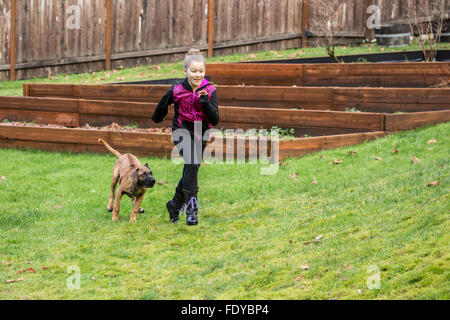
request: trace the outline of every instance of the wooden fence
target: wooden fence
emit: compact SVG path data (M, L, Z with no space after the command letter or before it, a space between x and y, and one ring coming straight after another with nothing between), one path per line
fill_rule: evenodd
M0 5L0 81L8 79L26 79L58 73L79 73L121 67L127 67L178 60L182 59L189 47L195 46L214 55L225 55L250 51L295 48L308 44L303 32L310 29L311 21L318 21L313 8L304 4L305 0L144 0L128 1L122 0L70 1L36 0L31 2L26 0L1 0ZM339 9L345 28L343 36L364 39L366 8L373 0L341 0L346 4ZM408 13L404 10L406 0L376 0L382 7L381 22L407 17ZM450 11L449 1L446 10Z
M314 110L346 111L346 109L355 109L355 111L392 113L397 112L410 112L443 110L450 109L450 88L385 88L305 87L257 86L225 86L219 85L217 88L220 104L224 106L254 107L263 108L284 108ZM84 85L60 84L23 84L24 96L37 97L59 97L76 99L128 101L157 103L171 86L165 85Z

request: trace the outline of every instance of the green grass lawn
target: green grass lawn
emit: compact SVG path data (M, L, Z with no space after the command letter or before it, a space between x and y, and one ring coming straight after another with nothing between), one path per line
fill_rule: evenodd
M200 170L200 213L198 226L189 227L183 222L173 226L169 223L165 203L172 195L182 168L166 159L147 158L156 179L163 182L147 193L143 206L146 210L134 225L128 222L131 204L127 198L123 199L120 223L113 223L106 209L111 173L115 159L112 155L70 154L0 149L0 213L0 299L334 299L449 299L449 173L450 123L393 135L357 146L327 151L297 159L287 159L274 176L260 176L261 165L205 165ZM80 269L80 288L71 290L66 286L73 266ZM379 289L367 289L375 274L371 268L379 270ZM427 187L430 181L440 181L439 186ZM342 164L334 165L329 163L342 158ZM417 164L412 161L413 157L421 159ZM393 153L393 142L399 153Z
M179 61L172 63L164 63L157 65L151 65L132 68L119 68L118 70L94 72L79 74L66 75L64 74L54 75L50 77L11 82L11 81L0 82L0 96L23 96L22 85L25 83L56 83L91 84L114 83L138 81L184 77L183 70L183 62ZM275 50L209 58L207 62L226 62L249 61L282 59L303 58L326 56L326 52L325 48L304 48L302 49ZM336 49L337 55L342 55L365 54L387 52L412 51L420 50L420 46L412 44L406 47L387 48L371 44L367 44L359 46L341 46ZM450 43L441 43L438 49L450 49Z

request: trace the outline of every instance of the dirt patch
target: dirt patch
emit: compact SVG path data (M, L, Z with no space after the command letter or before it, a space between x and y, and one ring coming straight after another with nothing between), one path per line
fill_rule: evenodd
M158 128L141 128L123 127L118 124L114 122L111 125L99 127L100 126L92 126L88 124L81 127L77 127L77 129L92 130L114 131L127 132L152 133L153 134L172 134L172 129L168 127ZM42 128L68 128L65 126L53 124L39 124L32 122L17 122L4 122L0 123L0 125L7 126L44 127Z

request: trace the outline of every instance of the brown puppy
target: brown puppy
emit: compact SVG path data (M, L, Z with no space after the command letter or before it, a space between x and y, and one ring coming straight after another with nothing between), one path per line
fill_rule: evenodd
M142 202L147 188L152 188L156 182L147 163L143 167L140 162L134 155L127 153L122 155L118 151L114 149L107 143L99 137L98 142L103 143L108 150L118 157L118 159L114 166L111 185L111 192L107 208L108 212L113 212L112 221L119 221L120 202L124 194L128 195L132 200L134 207L132 210L130 218L130 222L135 222L137 212L142 213L145 211L140 207L141 202ZM117 197L115 199L115 190L118 182L119 184Z

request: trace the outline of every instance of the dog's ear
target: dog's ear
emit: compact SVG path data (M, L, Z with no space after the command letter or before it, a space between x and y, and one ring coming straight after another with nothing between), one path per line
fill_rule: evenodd
M139 179L138 170L140 169L136 168L138 169L135 169L132 173L130 177L133 184L136 185L138 183Z
M144 166L148 168L149 170L150 168L148 164L149 163L144 163L146 164Z

